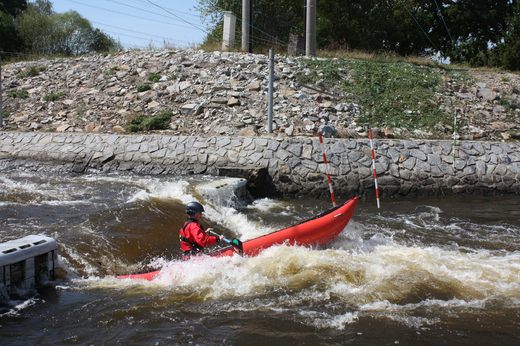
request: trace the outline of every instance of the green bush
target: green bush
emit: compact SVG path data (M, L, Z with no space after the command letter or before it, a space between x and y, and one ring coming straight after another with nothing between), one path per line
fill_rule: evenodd
M112 67L107 70L106 69L103 73L103 76L106 78L110 77L116 74L117 71L119 71L119 69L116 65L115 67Z
M137 90L138 92L142 92L147 91L151 89L151 86L148 84L141 84L137 86Z
M64 92L60 92L54 93L56 92L52 92L44 96L44 101L50 102L52 101L56 101L62 98L65 94Z
M86 115L87 107L86 103L82 101L81 101L77 104L76 111L76 116L79 118L83 117Z
M38 75L46 70L46 67L44 66L31 66L27 68L22 72L21 71L20 76L23 78L29 77L33 77Z
M394 62L372 60L340 59L336 60L307 60L306 64L310 72L304 75L297 76L300 82L306 84L317 84L323 87L339 86L346 94L344 102L354 102L360 105L359 125L378 127L404 128L412 131L416 129L434 131L438 128L438 124L449 125L451 118L440 109L436 100L435 93L440 91L442 85L439 71L430 67L420 66L406 62Z
M163 130L168 128L171 119L172 113L169 111L162 111L157 115L153 116L139 115L132 119L127 125L127 130L130 132L136 132L156 130Z
M27 90L22 89L20 90L11 90L7 92L7 95L10 97L14 98L27 99L29 96L29 92L28 94Z
M158 82L160 80L161 76L159 73L150 73L148 77L148 81L153 82Z

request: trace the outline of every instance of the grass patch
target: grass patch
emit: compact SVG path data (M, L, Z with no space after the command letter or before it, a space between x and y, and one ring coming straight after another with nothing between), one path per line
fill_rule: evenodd
M39 65L35 66L31 66L27 68L18 75L23 78L32 77L39 75L42 72L46 71L46 67L44 66Z
M151 90L151 86L149 84L145 83L146 84L139 84L137 87L137 91L140 92L144 92L150 90Z
M106 79L107 78L111 77L115 75L118 70L119 72L119 67L115 66L113 66L107 70L103 71L103 75Z
M148 81L153 82L159 82L159 81L161 77L162 76L158 73L150 73L148 76Z
M58 100L62 98L66 94L63 92L52 92L50 93L45 95L44 97L44 101L49 102L53 102Z
M129 121L127 125L127 130L130 132L136 132L156 130L161 130L168 129L170 121L172 116L172 112L168 111L161 111L159 114L154 116L138 115Z
M85 116L87 109L87 105L84 103L86 102L80 101L76 108L76 116L77 118L81 118Z
M1 111L3 110L0 110L1 116L2 114L3 119L6 119L10 117L11 115L11 113L9 111L5 110Z
M17 90L11 90L7 92L7 95L10 97L14 98L27 99L29 96L29 94L27 90L21 89L20 90L16 89Z
M400 128L404 128L411 131L418 130L436 131L436 125L441 124L449 125L451 117L439 109L435 96L442 86L442 81L440 73L432 68L402 61L390 62L371 60L343 59L336 59L332 60L305 60L310 72L298 76L299 81L305 84L320 84L326 87L339 86L347 95L347 100L355 102L361 106L361 113L357 123L366 126Z
M513 98L509 96L504 96L499 99L499 104L501 105L509 111L514 111L518 109L520 109L520 100Z

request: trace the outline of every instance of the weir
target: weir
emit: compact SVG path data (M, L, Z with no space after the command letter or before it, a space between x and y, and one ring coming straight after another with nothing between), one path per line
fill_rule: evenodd
M232 208L243 207L252 201L252 199L248 192L246 185L248 180L240 178L220 178L220 179L199 184L195 188L205 199L226 207L234 207Z
M47 281L53 279L57 261L57 244L54 239L41 235L30 235L22 238L5 242L0 244L0 301L6 300L12 297L23 296Z

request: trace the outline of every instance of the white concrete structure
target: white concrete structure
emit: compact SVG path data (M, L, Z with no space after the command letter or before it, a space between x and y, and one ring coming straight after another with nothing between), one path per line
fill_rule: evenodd
M228 51L232 49L234 45L235 39L236 16L231 12L224 12L224 23L223 34L222 51Z

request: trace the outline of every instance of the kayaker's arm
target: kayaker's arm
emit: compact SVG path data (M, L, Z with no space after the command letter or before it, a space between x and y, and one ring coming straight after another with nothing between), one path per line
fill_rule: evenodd
M242 242L238 239L237 238L229 239L213 231L213 229L208 229L207 232L213 234L213 235L218 237L225 242L230 245L237 248L241 251L243 250Z

